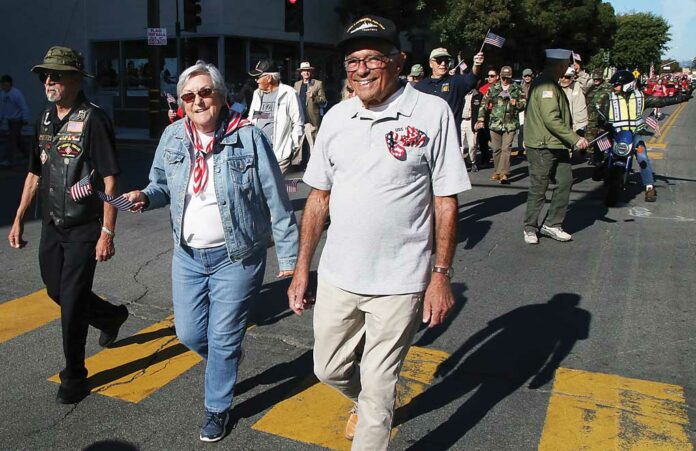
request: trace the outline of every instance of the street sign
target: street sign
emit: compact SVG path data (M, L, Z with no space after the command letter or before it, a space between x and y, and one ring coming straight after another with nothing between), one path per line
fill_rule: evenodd
M149 46L167 46L167 28L147 28L147 40Z

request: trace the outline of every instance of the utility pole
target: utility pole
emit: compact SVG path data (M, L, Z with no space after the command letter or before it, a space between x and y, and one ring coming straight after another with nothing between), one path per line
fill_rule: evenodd
M162 127L160 110L161 104L160 81L160 74L161 70L160 63L160 46L154 45L148 45L150 74L146 74L150 76L148 103L149 133L150 138L158 138L161 132ZM147 0L147 28L160 28L159 0Z
M177 78L181 74L183 70L183 66L181 46L181 25L179 15L179 0L175 0L176 12L175 32L176 40L177 64Z

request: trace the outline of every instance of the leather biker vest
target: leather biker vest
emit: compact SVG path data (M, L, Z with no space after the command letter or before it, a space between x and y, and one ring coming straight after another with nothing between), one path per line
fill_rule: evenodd
M90 155L91 150L86 146L89 141L88 126L94 106L85 100L73 111L68 119L55 135L53 123L50 118L50 109L43 112L40 128L39 141L42 170L41 186L43 217L46 222L53 221L57 226L68 227L88 223L103 216L103 202L95 195L90 195L75 203L69 193L70 188L82 178L91 173L94 168ZM91 178L93 189L103 190L103 181L97 174Z

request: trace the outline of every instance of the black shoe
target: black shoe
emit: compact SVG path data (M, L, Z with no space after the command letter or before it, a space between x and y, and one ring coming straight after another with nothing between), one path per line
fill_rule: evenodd
M76 404L82 400L90 394L90 389L86 379L82 379L82 380L65 384L61 383L56 396L56 402L60 404Z
M121 305L116 308L119 310L117 315L114 321L113 325L101 331L99 339L99 345L105 348L111 346L115 342L118 335L119 330L122 325L127 319L129 314L127 308L123 305Z

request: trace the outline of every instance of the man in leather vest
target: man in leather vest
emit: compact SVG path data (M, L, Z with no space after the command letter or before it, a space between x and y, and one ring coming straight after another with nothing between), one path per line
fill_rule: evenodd
M99 345L109 347L116 339L119 329L128 317L126 306L116 306L100 299L92 291L96 263L109 260L114 254L115 207L101 201L94 193L75 202L69 189L88 174L93 188L114 196L119 168L116 157L113 127L107 115L86 99L81 87L83 76L91 76L84 71L82 54L66 47L52 47L48 51L42 63L32 68L42 82L49 105L37 120L35 146L30 155L29 171L26 178L19 207L9 237L11 247L20 248L27 244L22 238L24 217L37 191L41 191L43 218L41 238L39 246L39 266L49 297L60 306L63 344L66 366L60 373L61 382L56 401L63 404L77 403L90 393L85 364L85 346L89 324L101 331Z

